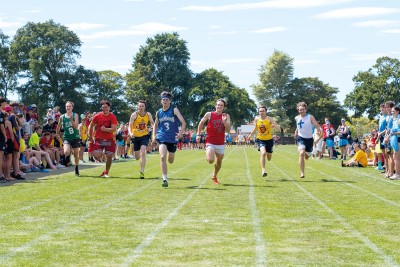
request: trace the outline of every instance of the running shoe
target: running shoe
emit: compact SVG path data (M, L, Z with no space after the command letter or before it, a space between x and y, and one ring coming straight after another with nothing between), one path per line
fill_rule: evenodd
M108 178L109 176L108 177L108 173L106 170L102 172L100 176L101 177Z
M400 175L396 174L393 175L389 177L388 178L392 180L400 180Z
M168 184L167 180L163 180L162 187L168 187Z
M263 177L266 177L267 176L267 172L265 170L262 174Z
M140 179L144 179L144 173L140 171L139 170L140 174Z
M214 184L218 185L219 183L218 179L216 178L218 177L213 177L212 180Z
M79 176L79 171L78 166L75 166L75 176Z
M55 166L58 168L65 168L65 166L59 163Z

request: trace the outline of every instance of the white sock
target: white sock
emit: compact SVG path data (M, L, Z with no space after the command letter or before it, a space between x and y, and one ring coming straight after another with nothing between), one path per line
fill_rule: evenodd
M162 178L164 179L162 180L167 180L167 176L165 175L164 174Z

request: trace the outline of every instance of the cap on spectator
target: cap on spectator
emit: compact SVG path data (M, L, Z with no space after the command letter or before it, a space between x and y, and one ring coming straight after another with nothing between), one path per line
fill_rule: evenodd
M29 107L36 108L37 108L36 104L33 104Z
M9 112L12 111L12 107L10 106L6 106L4 109L5 112Z
M341 118L341 121L345 121L345 119L343 118Z
M50 108L48 108L47 111L52 111L52 109Z

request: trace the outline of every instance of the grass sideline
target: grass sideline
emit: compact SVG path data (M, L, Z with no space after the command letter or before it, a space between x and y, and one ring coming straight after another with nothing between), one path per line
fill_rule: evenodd
M299 179L297 147L290 145L276 147L271 162L267 162L268 177L262 178L259 163L259 153L253 148L227 148L222 169L219 176L220 185L214 185L210 180L213 166L206 163L204 151L177 151L175 164L169 166L169 188L162 188L158 155L147 156L146 179L139 179L139 162L133 160L123 161L113 164L109 178L99 178L104 166L82 169L80 177L75 177L71 167L69 172L61 174L52 173L44 179L30 180L0 187L2 201L0 211L0 266L233 266L398 266L400 262L400 220L400 181L392 181L385 178L372 168L341 168L338 160L310 160L306 162L305 179Z

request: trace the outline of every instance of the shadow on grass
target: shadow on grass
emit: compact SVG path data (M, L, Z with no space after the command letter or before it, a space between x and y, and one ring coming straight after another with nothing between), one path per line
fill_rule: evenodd
M157 177L150 177L142 179L139 178L141 177L135 177L119 176L115 176L103 177L95 175L79 175L81 176L77 177L78 179L81 178L87 178L104 179L118 179L135 180L161 180L161 178Z
M321 182L331 182L336 183L334 182L339 183L356 183L355 181L351 181L337 180L321 179Z
M225 190L227 189L221 188L216 187L214 188L203 187L195 186L191 186L187 187L184 188L191 189L208 190Z
M268 187L270 188L275 187L277 186L265 185L257 185L241 184L222 184L225 186L240 187L255 187L253 188L260 187Z

